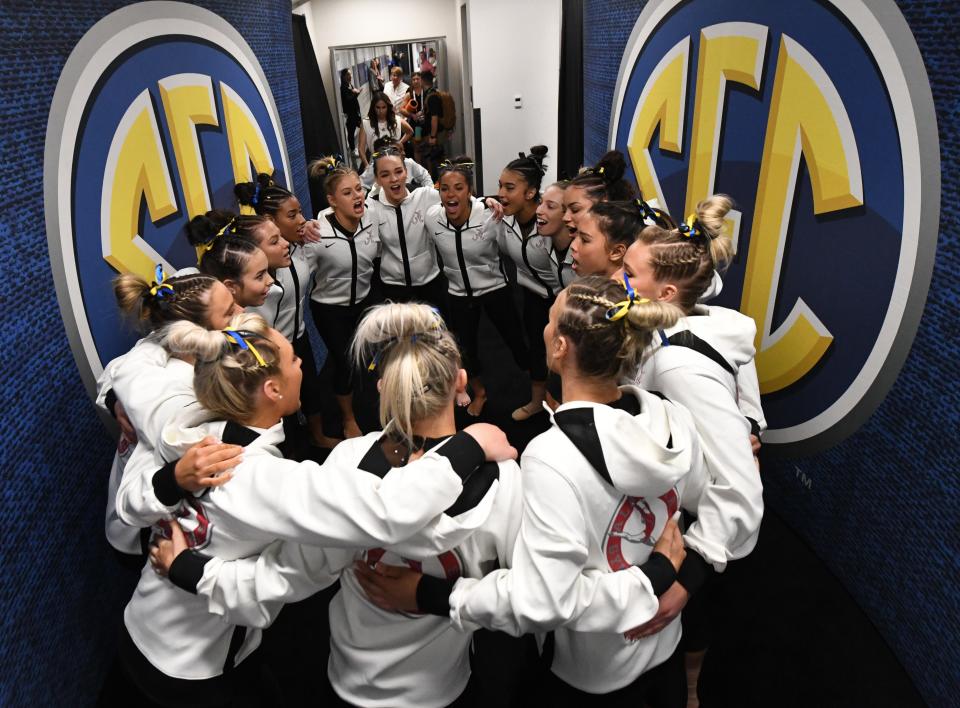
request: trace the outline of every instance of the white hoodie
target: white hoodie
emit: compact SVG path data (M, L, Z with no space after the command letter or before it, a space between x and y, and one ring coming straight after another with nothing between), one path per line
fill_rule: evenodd
M755 376L753 365L755 325L752 319L727 308L698 306L693 314L681 319L675 326L662 331L644 354L636 380L637 386L661 393L689 410L697 427L711 480L705 491L697 519L685 533L685 544L720 572L728 561L746 556L755 546L763 510L762 485L754 462L749 439L751 425L738 405L738 383L742 373ZM684 337L700 349L674 344L665 346L664 339ZM694 563L696 559L689 554L686 563Z
M632 386L624 386L621 399L612 406L575 401L562 404L552 416L553 426L530 442L522 458L524 508L523 519L510 571L499 570L479 580L459 579L449 599L451 620L460 628L482 626L515 634L556 631L551 670L568 684L590 693L609 693L634 681L640 674L669 658L680 639L679 617L659 633L631 644L621 633L649 621L658 609L657 595L673 582L672 565L667 577L649 578L637 567L649 560L654 544L679 506L695 510L706 477L701 452L689 413L681 407Z
M411 538L390 547L355 551L323 549L284 542L273 544L257 557L232 561L215 558L208 560L194 591L207 599L209 611L233 623L262 627L272 622L278 602L293 602L313 594L333 576L350 567L354 560L410 566L440 578L480 577L498 567L508 567L520 522L522 507L519 467L512 461L486 464L466 481L458 501ZM351 572L341 574L341 589L330 605L331 638L330 679L338 694L351 704L369 706L445 706L455 700L469 681L469 634L456 631L445 618L431 615L408 615L382 611L369 602ZM338 469L355 469L381 477L392 470L377 432L339 444L326 463Z
M480 447L460 434L415 462L381 477L326 463L323 468L310 461L299 463L282 459L278 445L283 441L282 422L264 431L222 422L199 423L205 413L195 410L172 421L164 430L161 452L166 459L174 459L207 434L245 446L244 457L229 483L179 502L168 497L174 488L172 462L155 474L146 488L154 490L157 498L141 507L139 522L146 525L175 515L185 528L190 546L227 561L259 554L276 539L284 539L321 546L353 548L395 544L405 540L454 503L463 490L463 482L483 462ZM147 564L124 616L130 637L152 665L169 677L192 679L210 678L222 674L227 662L239 663L259 644L259 631L245 632L221 616L210 613L206 598L184 593L168 579L157 576ZM196 573L195 561L176 571L177 575ZM268 615L280 609L276 602L272 608L257 608ZM181 555L188 562L194 554Z

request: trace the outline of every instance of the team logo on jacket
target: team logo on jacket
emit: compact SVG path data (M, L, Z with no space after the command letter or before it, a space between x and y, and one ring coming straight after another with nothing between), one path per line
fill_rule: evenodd
M253 53L237 31L222 18L196 6L170 2L144 2L115 11L91 28L75 47L62 72L51 107L46 140L45 201L49 250L61 309L77 363L89 391L105 362L128 349L133 338L129 327L122 326L109 282L118 273L135 272L151 280L157 262L169 273L196 262L196 255L185 239L184 224L215 206L234 208L233 184L251 179L255 171L290 174L279 118L267 81Z
M212 531L211 523L201 502L195 498L188 498L182 502L174 514L180 527L184 534L188 547L192 549L200 550L208 545ZM172 538L170 527L171 521L165 519L157 523L161 536L168 540Z
M637 21L622 60L612 111L609 144L628 154L634 177L647 200L656 198L677 217L692 213L698 201L713 193L730 193L738 205L726 225L738 251L716 303L741 310L757 322L756 363L769 430L764 441L804 454L834 444L860 427L890 388L910 348L926 298L938 228L939 194L939 154L936 121L929 85L915 41L893 0L808 0L780 3L763 0L650 0Z
M610 569L614 571L626 569L648 557L650 551L637 546L653 547L661 534L664 526L678 509L679 499L675 488L671 490L654 500L648 500L641 497L623 496L609 524L604 540L604 551Z

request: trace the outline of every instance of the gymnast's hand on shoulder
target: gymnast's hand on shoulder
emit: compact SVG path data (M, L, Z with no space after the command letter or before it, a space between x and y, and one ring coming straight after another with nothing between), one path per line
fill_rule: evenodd
M516 459L518 455L517 450L511 445L504 432L496 426L485 423L476 423L466 427L463 431L475 439L483 450L487 461L502 461Z
M189 492L196 492L224 484L232 478L232 469L242 461L243 446L222 443L212 436L207 436L198 443L190 447L175 465L175 474L177 485L182 489Z
M503 204L498 199L491 197L487 197L484 201L485 206L493 212L494 220L498 222L502 221L504 214Z
M320 226L317 220L313 219L312 220L306 221L301 228L301 233L304 243L318 243L321 239Z

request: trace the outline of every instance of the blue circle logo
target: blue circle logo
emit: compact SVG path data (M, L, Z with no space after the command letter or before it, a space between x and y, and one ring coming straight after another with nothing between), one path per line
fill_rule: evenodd
M46 146L45 187L48 240L59 300L77 363L89 392L106 362L129 349L136 335L121 320L109 282L117 273L134 272L151 281L157 263L169 273L196 262L196 254L185 238L184 227L191 218L217 206L234 208L233 185L260 172L275 172L281 180L290 173L278 114L265 77L251 49L227 22L211 12L182 3L148 2L118 10L97 23L80 41L65 65L51 107Z
M764 441L803 454L834 444L861 425L892 385L912 342L929 286L939 210L939 152L932 96L919 52L903 17L892 2L805 0L776 4L761 0L663 0L646 4L624 54L613 107L610 144L628 155L632 174L646 199L656 199L677 217L692 213L698 201L713 193L728 193L739 203L726 225L738 252L716 303L741 310L757 322L756 363L769 429Z

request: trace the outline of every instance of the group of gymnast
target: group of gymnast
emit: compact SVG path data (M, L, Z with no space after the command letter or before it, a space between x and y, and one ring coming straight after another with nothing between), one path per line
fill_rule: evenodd
M110 481L106 529L110 543L140 566L139 582L125 609L117 662L139 705L196 706L287 704L423 707L539 701L546 705L683 707L688 699L687 665L698 657L681 639L682 611L696 602L729 562L748 555L756 543L763 507L757 452L764 424L754 363L755 322L735 311L709 304L734 253L724 222L732 199L714 194L681 219L643 198L626 178L625 158L613 150L569 180L543 185L545 148L537 145L502 168L497 195L476 195L473 160L463 156L442 163L435 184L390 141L377 143L371 157L372 181L332 157L313 162L309 171L322 182L328 205L315 219L305 218L296 195L266 173L235 187L236 211L211 211L190 221L186 233L197 254L197 267L151 277L123 273L113 281L118 305L143 332L136 346L104 367L96 400L119 421L121 433ZM516 422L539 416L546 426L519 454L500 427L480 421L457 430L457 422L481 416L498 371L482 367L484 314L529 380L529 400L511 413ZM379 430L360 430L353 387L364 377L376 383ZM294 660L325 680L312 696L284 689ZM307 329L314 325L328 352L319 371Z

